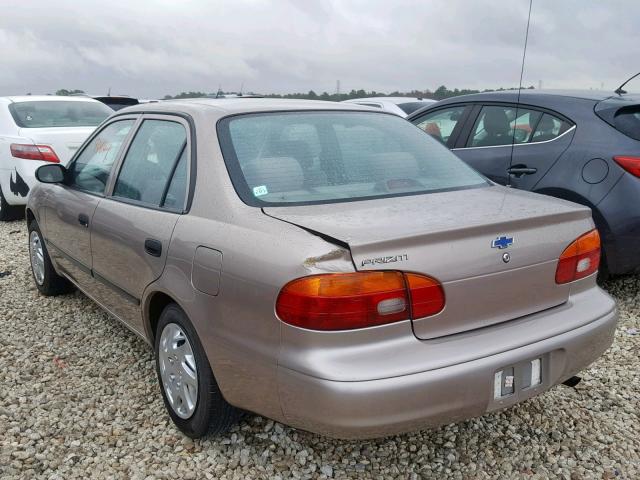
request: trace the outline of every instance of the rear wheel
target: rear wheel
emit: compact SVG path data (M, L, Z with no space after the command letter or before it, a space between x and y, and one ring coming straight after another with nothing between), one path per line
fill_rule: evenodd
M170 304L163 310L158 323L155 339L156 369L164 402L170 416L177 427L186 435L192 438L198 438L208 434L224 433L236 422L240 415L240 411L226 402L220 391L203 348L197 335L186 314L175 304Z
M74 289L73 285L65 278L57 274L52 264L41 233L35 220L31 220L28 227L29 235L29 253L32 272L34 280L38 289L43 295L52 296L68 293Z
M0 189L0 221L9 221L21 218L24 214L23 209L18 206L13 206L8 203L5 198L1 188Z

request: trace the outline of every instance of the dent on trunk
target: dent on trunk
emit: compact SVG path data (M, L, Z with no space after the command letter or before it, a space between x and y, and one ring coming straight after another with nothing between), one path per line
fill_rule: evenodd
M338 248L321 255L308 257L304 260L303 265L305 268L311 272L317 273L353 271L354 267L349 250Z

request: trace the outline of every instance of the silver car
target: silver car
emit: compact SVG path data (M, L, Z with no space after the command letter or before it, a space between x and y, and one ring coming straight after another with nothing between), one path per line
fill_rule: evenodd
M420 429L479 415L516 404L568 379L598 358L611 344L617 319L615 302L595 284L601 245L588 209L569 202L495 185L467 166L443 146L398 116L350 104L262 99L223 100L197 99L134 106L115 113L84 143L67 168L54 164L40 167L27 207L31 264L36 285L44 295L61 294L76 286L154 347L161 392L169 414L180 430L192 437L225 431L245 409L296 427L336 437L373 437Z

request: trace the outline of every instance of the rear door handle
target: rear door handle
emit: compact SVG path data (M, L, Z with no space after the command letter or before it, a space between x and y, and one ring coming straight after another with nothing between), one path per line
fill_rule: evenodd
M88 228L89 224L89 218L87 215L83 214L79 214L78 217L78 223L83 226L83 227Z
M537 173L537 169L535 168L527 167L526 165L518 164L520 165L515 165L509 168L507 171L510 175L513 175L519 178L520 177L524 175L528 175Z
M162 244L159 240L151 239L146 239L144 243L145 252L150 255L156 257L160 257L162 253Z

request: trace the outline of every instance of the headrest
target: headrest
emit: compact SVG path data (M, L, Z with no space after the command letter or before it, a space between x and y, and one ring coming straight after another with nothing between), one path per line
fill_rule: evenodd
M405 152L388 152L384 153L373 154L369 156L370 160L369 165L370 173L374 181L384 181L390 179L414 179L420 175L420 169L417 160L412 154Z
M268 192L283 192L294 191L302 189L304 182L304 175L301 167L298 161L290 157L262 157L253 160L244 166L242 168L246 181L250 189L260 186L266 186Z
M551 131L555 128L555 124L552 117L548 115L545 114L542 118L537 128L538 131L550 132Z
M489 135L505 134L510 131L510 126L506 114L502 108L489 108L484 117L484 128Z

